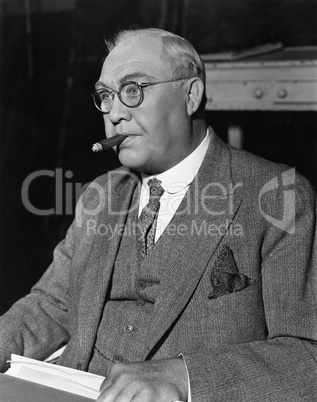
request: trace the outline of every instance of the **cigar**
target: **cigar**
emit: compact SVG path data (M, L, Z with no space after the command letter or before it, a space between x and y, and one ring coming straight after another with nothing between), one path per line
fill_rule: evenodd
M117 135L107 139L102 140L94 144L93 143L92 151L95 152L104 151L109 149L122 143L123 141L126 137L126 135L123 135L119 134Z

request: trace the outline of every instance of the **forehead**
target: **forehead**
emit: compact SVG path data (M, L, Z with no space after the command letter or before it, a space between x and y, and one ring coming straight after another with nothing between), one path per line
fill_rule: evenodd
M147 36L143 35L125 40L119 44L110 52L103 65L101 73L100 81L108 85L122 82L123 77L129 76L129 79L133 79L133 74L137 78L147 77L159 79L170 79L172 75L172 72L167 64L163 60L161 56L163 46L161 38L154 37L149 35Z

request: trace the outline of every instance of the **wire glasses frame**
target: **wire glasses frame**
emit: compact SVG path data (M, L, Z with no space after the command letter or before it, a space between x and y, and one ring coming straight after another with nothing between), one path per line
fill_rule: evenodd
M174 82L184 80L187 78L180 78L178 79L169 80L154 82L142 82L128 81L124 82L119 86L118 91L113 90L106 88L101 88L96 90L92 95L94 103L97 109L103 113L106 114L110 112L113 102L116 93L122 104L130 108L136 108L142 103L144 99L144 95L143 88L150 86L159 84L163 83Z

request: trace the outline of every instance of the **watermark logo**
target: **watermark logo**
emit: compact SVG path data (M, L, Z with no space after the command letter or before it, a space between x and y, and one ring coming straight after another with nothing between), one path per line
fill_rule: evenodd
M103 185L93 181L89 184L84 184L72 181L74 174L70 170L64 171L61 167L54 170L38 170L28 175L22 184L21 195L23 204L27 210L33 214L41 216L58 215L73 215L77 203L76 226L81 227L84 219L90 216L96 216L103 211L110 216L119 216L140 207L138 201L132 205L122 202L114 202L114 196L113 187L120 183L124 183L128 180L134 180L136 185L141 185L140 178L131 172L121 171L109 172L107 180ZM201 186L198 181L198 176L195 176L191 191L184 193L178 194L179 189L182 190L188 184L176 181L171 185L173 197L169 198L168 193L164 192L161 198L161 205L165 204L161 214L181 215L185 213L198 215L202 212L214 217L232 215L235 209L233 196L238 187L242 187L242 183L227 183L211 182ZM47 186L56 193L52 203L50 208L43 208L33 199L34 189L38 188L38 181L43 181L43 177ZM85 191L85 198L81 197Z
M28 175L22 184L21 193L22 202L26 209L33 214L40 216L59 215L72 215L74 212L74 205L88 186L87 184L67 182L68 179L72 179L73 174L70 170L64 172L62 168L57 168L54 170L49 170L45 169L36 171ZM53 182L55 189L55 200L54 204L51 208L43 209L33 204L30 198L30 187L39 179L44 177L49 178L54 181Z
M172 236L185 237L202 236L206 237L215 236L244 236L243 226L239 223L233 224L227 219L219 224L214 223L203 220L198 223L194 220L187 223L176 224L172 223L166 226L158 220L157 222L156 229L160 234L164 232L167 236L174 237ZM99 223L93 219L88 219L85 223L87 236L96 235L109 237L109 241L118 236L136 236L143 230L138 222L131 222L129 219L127 223L122 224L114 223L116 224Z
M295 234L295 191L294 187L295 181L295 168L292 168L283 173L282 174L282 186L287 187L291 186L294 188L288 189L284 189L283 194L283 216L281 220L275 218L267 214L262 208L261 201L264 195L269 192L275 190L279 187L278 178L279 177L275 177L264 185L261 189L259 195L259 208L262 215L267 221L271 223L276 227L290 234Z
M22 202L28 211L34 214L42 216L53 215L73 215L75 211L75 206L77 202L76 226L82 227L84 220L97 215L106 208L106 215L119 216L139 207L138 202L133 205L124 204L124 209L122 203L113 202L112 184L122 182L127 179L127 172L109 172L107 183L103 186L96 182L85 184L69 181L73 176L73 172L58 168L54 170L39 170L28 175L23 183L21 191ZM165 204L161 215L168 213L174 215L187 213L197 215L203 213L215 218L222 216L232 216L234 212L234 200L233 196L239 187L243 187L243 183L228 183L224 184L217 182L208 183L203 186L198 185L198 174L193 183L193 192L187 191L185 195L181 195L181 200L177 199L177 195L170 199L164 193L161 199L161 204ZM264 185L260 190L258 198L259 211L266 220L276 227L290 234L295 234L295 168L292 168L275 177ZM30 195L30 188L35 185L37 180L43 177L51 181L50 185L55 189L55 200L52 200L53 205L49 208L44 209L32 203ZM282 194L281 205L276 211L282 213L282 218L272 215L275 213L266 211L266 197L275 197L279 186L283 187L282 191L277 194ZM222 232L224 227L208 227L209 233ZM89 199L87 204L81 197L85 190L87 193L85 199ZM138 177L130 173L131 178L140 184ZM176 187L184 188L183 183L175 183ZM107 229L102 227L99 231L103 232ZM183 196L186 202L181 203ZM176 201L177 207L172 206ZM120 210L113 209L120 206ZM108 227L107 231L113 232ZM240 229L235 228L238 233Z

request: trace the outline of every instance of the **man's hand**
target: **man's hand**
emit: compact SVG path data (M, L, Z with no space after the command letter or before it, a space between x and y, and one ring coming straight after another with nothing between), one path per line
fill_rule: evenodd
M133 363L116 363L107 377L102 384L100 389L102 392L97 401L100 402L129 402L133 400L133 402L156 402L187 401L188 387L187 370L183 358L179 358Z

